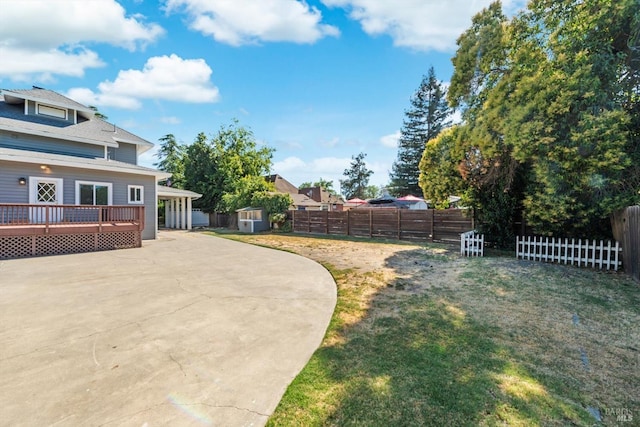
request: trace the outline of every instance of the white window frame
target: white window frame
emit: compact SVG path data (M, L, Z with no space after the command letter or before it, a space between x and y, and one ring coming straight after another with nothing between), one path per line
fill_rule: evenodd
M108 204L109 206L113 204L113 184L106 182L84 181L75 181L75 204L80 206L80 185L94 185L94 204L95 202L95 186L104 186L108 187ZM99 205L94 205L95 206L101 206Z
M35 111L37 115L40 115L59 119L68 120L68 110L66 109L45 104L36 103L36 109ZM64 114L61 115L50 114L41 110L50 109L50 112L59 111Z
M142 185L128 185L127 188L127 195L128 203L131 204L140 204L140 205L144 204L144 186ZM140 200L132 200L131 197L131 190L133 189L140 190Z

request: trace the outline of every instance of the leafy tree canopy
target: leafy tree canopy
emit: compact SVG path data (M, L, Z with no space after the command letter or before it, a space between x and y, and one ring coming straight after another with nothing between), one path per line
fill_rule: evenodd
M303 188L320 187L322 188L331 194L335 195L336 193L335 189L333 187L333 181L322 179L324 178L319 178L319 180L314 182L304 182L299 185L299 188Z
M186 188L203 194L202 198L195 201L194 206L200 207L206 212L229 212L232 205L224 200L224 194L242 193L248 187L260 192L269 188L256 185L262 177L269 173L274 149L266 146L259 147L251 131L239 125L235 120L231 125L222 127L209 141L204 133L200 133L192 144L187 147L185 159L185 180Z
M640 167L640 3L636 0L605 1L596 0L532 0L525 11L511 19L506 18L498 1L474 16L471 27L458 38L458 49L453 59L454 72L448 94L450 105L462 111L463 122L455 132L426 147L423 159L421 186L435 195L440 181L456 180L450 174L456 162L471 205L478 208L480 222L493 231L503 243L508 241L512 222L520 209L535 232L559 236L598 237L608 230L608 216L616 209L639 202Z

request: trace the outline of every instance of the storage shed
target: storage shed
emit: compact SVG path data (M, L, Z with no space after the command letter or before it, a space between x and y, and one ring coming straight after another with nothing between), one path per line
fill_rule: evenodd
M264 209L251 207L246 207L236 211L238 215L238 227L240 232L252 233L269 230L270 226L268 218Z

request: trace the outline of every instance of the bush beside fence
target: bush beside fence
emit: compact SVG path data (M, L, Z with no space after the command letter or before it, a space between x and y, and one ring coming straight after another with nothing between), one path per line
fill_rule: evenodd
M606 243L602 241L574 239L533 236L522 237L518 236L516 240L516 257L521 259L539 261L559 263L610 270L617 270L622 264L620 258L621 248L617 241L614 245L610 240Z

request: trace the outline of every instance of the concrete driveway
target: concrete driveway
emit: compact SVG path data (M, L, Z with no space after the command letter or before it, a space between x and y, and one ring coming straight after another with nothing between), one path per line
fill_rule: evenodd
M330 274L318 264L295 255L200 234L176 231L162 233L157 241L144 242L143 248L95 253L0 261L0 425L55 426L240 426L263 425L276 406L289 383L304 366L322 339L336 303L336 286Z

